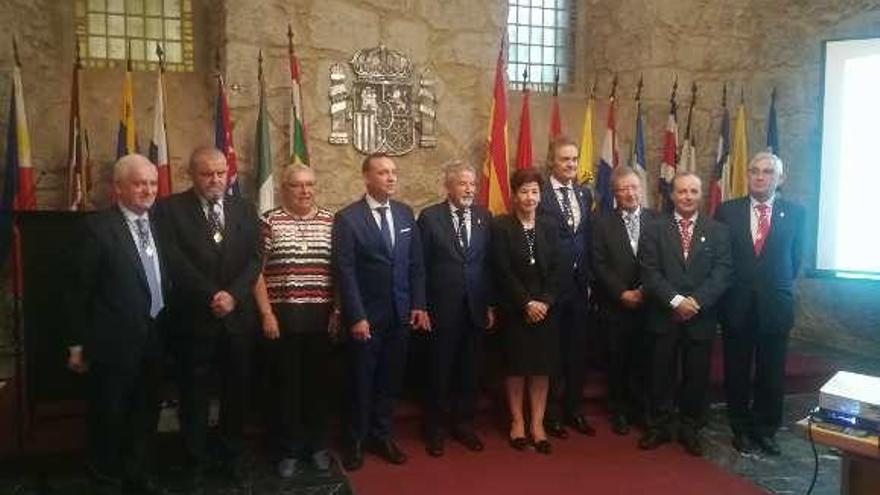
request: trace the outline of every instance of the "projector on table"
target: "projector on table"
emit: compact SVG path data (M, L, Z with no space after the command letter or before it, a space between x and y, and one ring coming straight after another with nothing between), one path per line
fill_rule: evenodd
M862 430L874 435L880 434L880 378L871 376L842 371L837 373L821 387L819 395L819 410L816 416L821 421Z

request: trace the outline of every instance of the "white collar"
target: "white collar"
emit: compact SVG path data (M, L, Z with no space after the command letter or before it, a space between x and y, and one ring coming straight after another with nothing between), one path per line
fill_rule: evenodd
M766 201L762 202L749 195L750 205L753 210L757 205L762 204L766 205L772 209L775 199L775 193Z
M622 208L620 208L620 210L621 216L625 218L627 215L632 216L639 217L641 213L641 206L637 204L637 208L632 212L630 212Z
M140 219L146 219L149 223L149 212L147 211L140 215L136 213L122 204L123 203L118 203L118 206L123 214L127 221L129 221L133 223Z
M567 187L574 192L574 181L570 182L568 185L564 184L555 178L555 176L551 174L549 177L552 189L557 190L563 187Z
M364 197L370 209L373 210L380 207L386 207L390 209L390 199L386 200L384 203L380 202L373 197L367 192Z
M693 216L690 217L691 225L694 225L697 221L699 216L699 212L695 212ZM680 222L684 217L681 215L676 211L675 213L674 211L674 218L676 222L677 223L681 223Z
M454 204L451 200L447 199L447 203L449 207L452 214L458 214L456 213L459 209L463 210L465 215L469 215L471 208L470 206L465 206L460 208Z

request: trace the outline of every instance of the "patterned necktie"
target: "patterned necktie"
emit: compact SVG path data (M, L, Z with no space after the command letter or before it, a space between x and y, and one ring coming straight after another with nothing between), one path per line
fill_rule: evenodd
M692 219L682 218L679 221L679 227L681 239L681 243L683 255L686 260L689 255L692 239L692 232L690 228L693 222Z
M770 229L769 206L763 203L759 203L755 207L758 213L758 221L757 232L754 241L754 252L756 256L760 255L765 244Z
M393 242L391 237L390 228L387 215L388 207L386 206L381 206L376 208L380 215L380 232L382 239L389 254L393 253Z
M164 301L162 291L158 279L157 266L153 259L156 254L153 244L150 237L148 224L146 219L142 217L135 220L136 229L138 234L138 253L146 276L151 298L150 312L150 316L155 318L164 306Z
M458 222L457 236L461 246L466 250L469 248L469 240L465 220L465 208L457 208L455 212Z
M218 200L214 199L208 201L208 217L212 238L215 243L220 243L223 238L223 224L220 215L220 205Z
M637 254L640 231L640 223L638 215L633 212L624 212L624 221L630 243L634 254Z
M559 188L562 196L562 201L561 206L568 225L573 228L574 226L574 218L571 200L569 193L570 192L570 188L566 186L563 186Z

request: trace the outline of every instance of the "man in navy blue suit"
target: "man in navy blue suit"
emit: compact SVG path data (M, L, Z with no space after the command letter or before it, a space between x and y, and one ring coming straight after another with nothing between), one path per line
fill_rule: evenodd
M494 324L494 312L490 305L490 284L491 278L489 253L491 213L486 209L473 204L476 187L476 170L471 166L458 160L447 165L445 172L447 199L423 210L419 217L418 224L422 241L427 279L427 302L433 330L430 336L430 389L426 415L426 451L435 458L444 454L444 427L449 424L452 437L472 451L483 451L483 444L473 431L473 421L477 392L478 358L484 332Z
M333 248L344 325L351 331L351 397L347 429L347 444L343 458L344 467L349 471L362 467L364 446L394 464L403 464L407 459L392 437L392 397L402 368L408 329L430 331L431 327L425 303L425 279L421 241L411 207L392 199L397 185L396 166L390 157L380 152L366 157L361 165L366 187L366 196L341 210L336 216L334 225Z
M557 438L568 437L563 422L580 433L592 436L596 432L582 413L582 392L584 381L587 339L588 283L590 276L589 250L590 242L590 208L592 200L589 190L576 184L579 152L576 143L568 137L559 136L551 144L548 187L543 187L539 213L548 216L556 221L559 235L560 269L559 293L554 311L559 331L561 369L551 380L545 428L548 434Z

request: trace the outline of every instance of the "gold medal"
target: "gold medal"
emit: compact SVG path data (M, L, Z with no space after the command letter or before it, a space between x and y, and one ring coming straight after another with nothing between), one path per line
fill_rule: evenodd
M535 263L536 262L534 257L530 257L529 260L529 265L534 265Z

